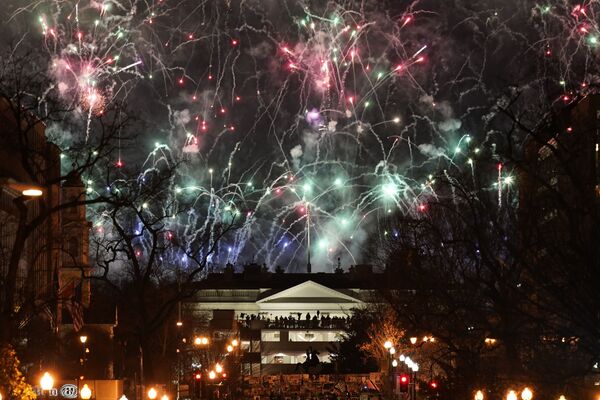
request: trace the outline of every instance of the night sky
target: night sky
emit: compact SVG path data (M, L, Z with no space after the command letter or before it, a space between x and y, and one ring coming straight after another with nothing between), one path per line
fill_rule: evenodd
M172 195L201 197L195 214L172 222L175 233L208 230L204 217L238 212L244 227L221 242L214 263L258 261L295 270L304 267L309 225L314 271L331 271L339 256L343 265L363 263L367 240L378 235L402 235L401 227L391 227L382 222L392 214L424 212L428 200L436 195L432 177L450 167L474 170L482 158L494 160L494 145L501 145L508 122L500 117L498 110L520 92L519 102L531 110L542 109L542 104L566 102L596 83L585 72L596 63L599 1L572 2L562 1L331 1L251 0L247 1L135 0L4 0L0 6L2 47L26 51L31 49L44 55L48 73L66 102L78 101L82 115L90 118L120 99L144 122L135 147L124 147L115 159L142 171L158 158L183 159ZM75 137L94 132L68 132L59 124L48 128L50 136L64 148ZM539 115L527 113L522 120L534 125ZM98 217L93 226L100 227L103 221ZM512 201L507 189L506 205Z

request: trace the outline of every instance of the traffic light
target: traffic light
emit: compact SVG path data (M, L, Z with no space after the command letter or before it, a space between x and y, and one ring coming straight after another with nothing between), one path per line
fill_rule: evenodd
M436 398L439 397L439 391L440 387L438 382L434 380L433 380L429 382L429 392L431 396Z
M193 376L194 379L193 384L193 388L194 398L199 399L201 395L201 384L202 376L201 372L195 372Z
M403 374L399 376L400 388L400 392L405 393L407 393L409 388L409 384L410 380L408 375L404 374Z

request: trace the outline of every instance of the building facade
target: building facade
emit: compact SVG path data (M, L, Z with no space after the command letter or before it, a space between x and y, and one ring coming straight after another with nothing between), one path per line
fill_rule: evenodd
M55 331L62 324L63 309L75 301L84 308L90 304L90 282L81 278L89 272L88 250L89 226L85 216L86 210L84 205L59 209L65 202L85 199L85 188L77 174L61 175L61 164L60 149L46 138L45 125L31 115L21 112L5 98L0 98L0 294L4 295L9 291L14 291L13 308L20 310L20 319L25 323L33 317L45 315ZM25 188L36 188L42 193L38 196L24 195ZM19 241L24 243L23 249L19 251ZM71 325L71 318L67 318Z
M185 319L195 324L195 334L210 336L215 347L222 347L232 338L240 338L240 364L244 375L267 375L281 373L302 373L322 362L330 362L332 350L343 337L348 319L354 310L363 307L374 298L377 275L368 266L356 267L349 272L325 273L276 273L268 272L255 265L250 265L241 273L234 273L230 270L222 274L211 274L203 281L195 297L184 305Z

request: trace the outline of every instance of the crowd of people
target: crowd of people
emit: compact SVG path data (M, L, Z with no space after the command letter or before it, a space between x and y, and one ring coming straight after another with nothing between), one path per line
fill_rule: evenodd
M348 317L331 316L328 314L321 314L319 310L313 315L307 312L304 316L303 313L292 313L288 316L277 316L273 318L269 316L252 314L248 315L242 315L243 318L239 321L241 326L249 328L256 327L256 321L260 322L260 328L275 328L282 329L313 328L344 329L347 325Z

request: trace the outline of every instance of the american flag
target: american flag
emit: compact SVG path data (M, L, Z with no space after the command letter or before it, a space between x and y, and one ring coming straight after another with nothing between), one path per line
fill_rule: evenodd
M81 303L82 291L82 283L80 280L76 285L74 280L71 280L63 290L61 296L61 300L68 311L72 320L74 331L77 332L84 326L83 316L83 307Z

